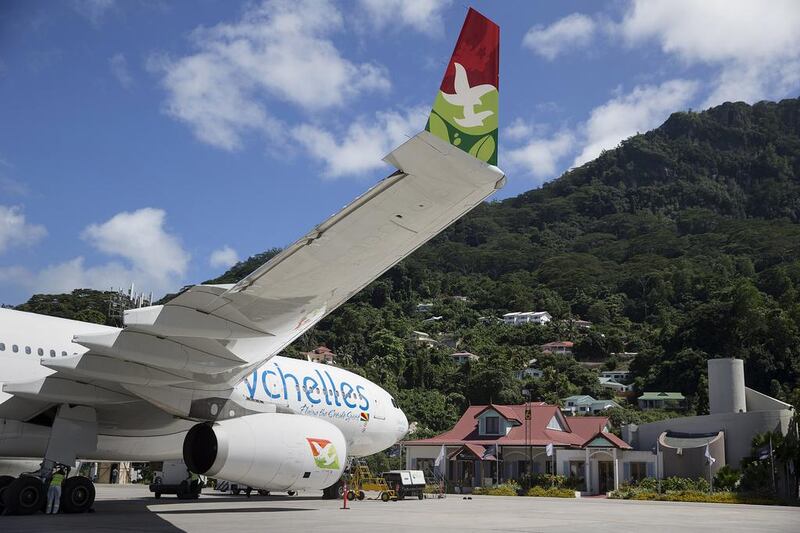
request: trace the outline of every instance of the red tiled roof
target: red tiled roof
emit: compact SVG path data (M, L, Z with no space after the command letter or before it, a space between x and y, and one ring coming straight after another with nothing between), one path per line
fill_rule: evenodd
M489 409L493 409L506 419L522 423L522 419L518 418L517 415L511 407L512 406L489 404L483 409L475 415L475 419L479 416L484 412ZM524 412L523 414L523 420L524 418Z
M596 434L586 440L583 445L584 446L593 440L598 437L602 437L609 441L618 448L623 449L633 449L630 445L612 433L599 431Z
M429 439L405 441L406 445L454 445L475 444L485 446L494 444L505 445L526 445L525 426L525 404L517 405L484 405L470 406L452 429ZM608 421L608 417L571 417L567 419L562 415L558 406L537 403L531 405L530 444L534 446L544 446L550 443L555 445L581 447L605 427ZM512 427L508 434L497 436L479 435L477 416L490 407L496 410L508 419L520 420L520 425ZM555 415L567 431L547 429L547 425Z
M541 345L542 348L551 347L568 347L570 348L574 346L574 343L570 341L554 341L556 342L552 342Z

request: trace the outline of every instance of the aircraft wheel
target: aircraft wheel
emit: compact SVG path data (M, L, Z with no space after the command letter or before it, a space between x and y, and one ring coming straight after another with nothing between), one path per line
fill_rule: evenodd
M388 502L390 497L389 498L389 494L385 492L382 492L380 496L380 499L384 502Z
M418 496L417 494L419 500L423 500L424 499L424 495L421 491L419 494L418 492Z
M232 493L237 496L241 494L241 489L237 487L233 489L232 488Z
M5 490L15 479L13 476L2 475L4 476L0 476L0 513L1 515L4 509L3 498L3 494Z
M294 496L298 493L296 491L290 490L291 491L287 491L288 496Z
M268 496L270 495L270 491L269 490L259 489L257 491L260 496Z
M365 499L365 493L363 490L359 490L357 494L357 500L361 501Z
M44 485L38 478L31 476L23 475L16 479L6 487L3 493L3 501L5 509L5 513L11 515L30 515L44 508L46 503L46 495Z
M89 511L93 504L95 499L95 487L91 480L82 476L76 476L65 480L62 485L61 508L65 513L83 513Z

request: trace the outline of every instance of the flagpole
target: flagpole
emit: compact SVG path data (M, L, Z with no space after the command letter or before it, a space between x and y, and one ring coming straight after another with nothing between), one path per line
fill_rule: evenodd
M769 438L770 459L773 491L773 493L777 496L776 482L775 477L774 460L773 456L772 433L770 433Z

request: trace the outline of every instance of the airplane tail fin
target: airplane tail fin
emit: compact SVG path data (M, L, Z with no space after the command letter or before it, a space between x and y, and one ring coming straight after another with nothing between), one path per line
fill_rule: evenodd
M470 8L448 65L425 129L431 133L479 159L493 165L497 165L498 139L499 36L499 26L475 10Z

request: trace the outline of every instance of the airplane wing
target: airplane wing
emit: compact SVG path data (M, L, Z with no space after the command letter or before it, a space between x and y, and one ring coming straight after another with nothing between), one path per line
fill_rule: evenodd
M75 341L90 350L80 356L43 362L63 375L114 381L157 404L169 403L175 389L228 390L250 370L278 352L377 277L418 248L504 185L505 177L497 167L497 104L499 27L470 8L425 129L383 158L397 170L235 285L196 285L165 304L126 311L123 330L77 335ZM471 103L469 112L482 113L481 125L467 128L457 125L465 110L446 101L441 95L454 92L456 63L466 71L466 83L473 86L489 84L495 89Z

